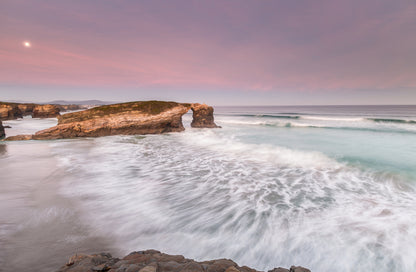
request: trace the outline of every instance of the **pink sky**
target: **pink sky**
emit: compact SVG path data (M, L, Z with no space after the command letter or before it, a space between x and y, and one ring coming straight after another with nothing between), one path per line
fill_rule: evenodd
M202 98L214 104L341 104L345 101L351 104L416 104L416 2L379 0L369 1L152 1L28 1L5 0L0 3L0 100L15 99L26 100L87 99L92 98L110 100L172 99L186 101ZM32 45L29 49L23 46L23 41L30 41Z

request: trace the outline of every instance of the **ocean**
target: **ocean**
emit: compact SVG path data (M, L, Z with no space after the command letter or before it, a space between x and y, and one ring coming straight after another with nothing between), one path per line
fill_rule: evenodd
M215 107L215 121L222 129L190 129L191 112L183 117L185 132L159 135L121 136L44 141L0 142L0 271L53 271L65 263L72 254L107 252L120 257L136 250L155 249L171 254L179 254L198 260L229 258L240 264L266 271L275 267L305 266L315 272L343 271L414 272L416 268L416 106L272 106L268 107ZM56 119L29 119L5 121L7 136L38 131L56 124Z

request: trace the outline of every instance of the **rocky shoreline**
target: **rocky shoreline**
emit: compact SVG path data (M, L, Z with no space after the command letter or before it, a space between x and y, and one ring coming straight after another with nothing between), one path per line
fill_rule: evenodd
M56 272L83 272L92 271L103 272L107 271L112 272L260 272L246 266L240 266L232 260L226 259L222 259L198 262L191 259L188 259L181 255L168 255L156 250L135 251L121 259L113 257L107 253L89 255L85 254L77 254L71 257L68 262ZM288 269L278 267L267 272L311 272L306 268L298 266L292 266Z
M71 110L86 109L86 107L81 105L65 105L45 104L23 103L0 102L0 120L12 120L20 118L24 116L30 115L34 118L52 118L60 116L60 112L63 112Z
M5 139L6 141L27 140L40 140L63 139L82 137L94 137L114 135L133 135L156 134L171 132L179 132L185 129L182 123L182 116L190 110L193 110L193 120L190 127L199 128L219 128L214 122L213 111L212 107L204 104L192 103L194 104L159 101L139 101L133 102L114 104L97 107L86 110L58 116L58 125L35 133L34 135L22 135L12 136ZM41 109L46 109L42 112L52 112L52 110L48 105L44 105Z

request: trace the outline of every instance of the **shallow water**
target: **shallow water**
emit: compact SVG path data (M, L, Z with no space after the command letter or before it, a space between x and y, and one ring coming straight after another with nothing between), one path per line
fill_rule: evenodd
M405 108L347 109L273 107L269 108L216 108L216 121L223 129L189 129L190 115L183 116L188 127L185 132L160 135L134 136L117 136L71 140L14 142L0 144L1 203L5 203L0 209L0 259L7 271L35 265L37 271L53 271L75 252L97 252L108 251L118 256L137 250L152 248L197 259L230 258L241 264L264 270L279 266L301 265L316 271L416 271L416 229L414 225L416 214L416 124L409 121L416 120L416 107ZM14 124L14 133L27 128L26 121L38 129L49 127L51 120L26 120ZM408 120L406 122L372 121L368 118ZM292 114L298 118L266 117Z

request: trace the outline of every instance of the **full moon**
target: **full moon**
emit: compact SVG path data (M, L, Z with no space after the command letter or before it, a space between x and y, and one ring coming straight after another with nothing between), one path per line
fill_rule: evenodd
M25 41L24 40L23 45L28 48L31 47L31 43L29 41Z

